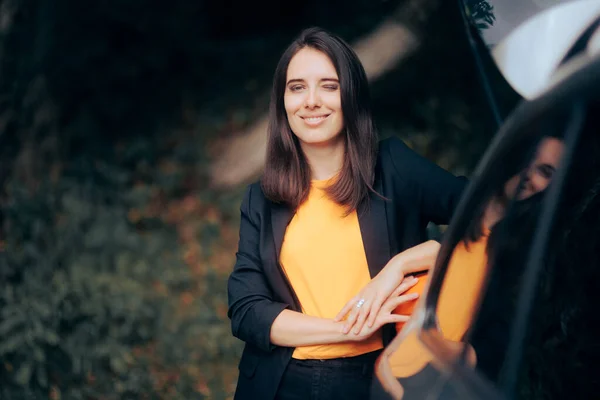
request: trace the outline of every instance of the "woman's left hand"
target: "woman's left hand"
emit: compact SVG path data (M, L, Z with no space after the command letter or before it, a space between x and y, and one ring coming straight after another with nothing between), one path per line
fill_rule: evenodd
M353 297L342 309L334 319L339 322L347 315L347 320L344 329L344 333L348 333L354 327L354 333L358 334L366 321L368 326L372 328L382 304L393 295L397 296L416 284L417 278L404 279L406 275L415 272L427 270L434 264L441 245L432 239L406 250L394 256L371 282L364 287L358 295Z
M355 296L345 305L335 318L336 321L340 321L348 314L347 320L342 332L347 333L354 328L353 334L358 334L361 330L366 321L368 327L372 327L383 303L389 298L393 296L397 296L406 291L416 284L418 279L412 276L405 278L401 270L390 269L388 270L383 270Z

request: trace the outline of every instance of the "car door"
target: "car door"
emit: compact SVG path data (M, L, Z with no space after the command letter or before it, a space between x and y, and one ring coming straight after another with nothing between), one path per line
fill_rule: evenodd
M504 123L479 165L443 240L438 258L410 321L398 328L398 335L386 348L377 362L371 399L483 399L524 398L592 398L600 387L595 367L600 355L597 306L600 259L600 57L585 51L574 58L577 62L561 73L548 91L532 100L524 100Z

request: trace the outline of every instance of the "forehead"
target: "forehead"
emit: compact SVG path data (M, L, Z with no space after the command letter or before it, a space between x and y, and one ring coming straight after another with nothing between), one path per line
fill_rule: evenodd
M307 47L305 47L295 54L290 61L287 71L287 80L294 79L303 79L307 80L311 79L334 78L339 78L332 62L326 54L320 51Z
M563 141L559 139L555 138L545 138L540 144L537 152L536 157L537 162L556 166L560 160L563 151L564 145Z

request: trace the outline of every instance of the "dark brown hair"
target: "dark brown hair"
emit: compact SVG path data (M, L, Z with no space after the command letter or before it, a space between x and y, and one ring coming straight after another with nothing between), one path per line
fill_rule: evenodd
M266 197L273 202L286 204L294 210L306 199L310 189L310 168L297 138L292 131L288 122L284 104L284 96L288 66L292 58L302 49L307 47L320 51L329 57L335 68L340 82L341 102L344 124L345 154L342 168L335 182L326 189L329 197L339 204L346 206L348 212L357 209L360 203L368 198L373 186L378 137L372 120L368 82L363 66L357 56L347 43L340 38L319 28L310 28L303 31L299 36L284 52L276 68L270 102L267 152L265 170L261 182L262 188Z

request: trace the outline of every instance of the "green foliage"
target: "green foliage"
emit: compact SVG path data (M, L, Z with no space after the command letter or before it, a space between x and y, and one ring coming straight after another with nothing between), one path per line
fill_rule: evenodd
M488 1L484 0L468 0L464 3L466 3L467 11L468 13L475 23L478 30L482 30L487 29L493 25L496 19L496 18L493 12L494 8Z
M156 200L181 190L187 170L178 160L169 160L170 165L147 170L147 182L131 183L140 171L129 171L104 162L88 163L75 160L58 179L43 179L34 190L15 180L9 182L4 207L4 240L0 257L0 399L19 399L30 395L36 398L202 398L210 393L224 399L231 389L240 345L230 334L225 314L225 274L211 266L211 251L198 252L200 240L212 247L223 230L212 219L203 220L204 215L218 212L209 202L200 210L197 196L188 196L185 203L174 198L166 203ZM191 258L184 253L195 248L197 254ZM163 182L159 188L149 182ZM182 228L181 223L196 223ZM221 263L232 263L229 257Z

